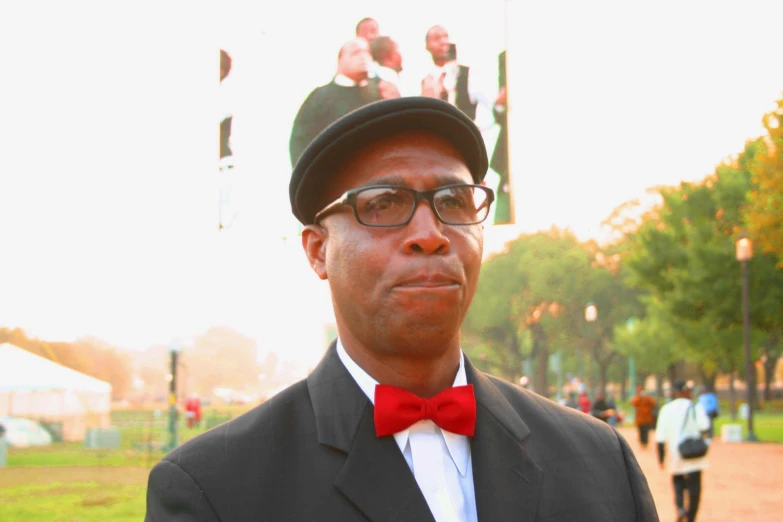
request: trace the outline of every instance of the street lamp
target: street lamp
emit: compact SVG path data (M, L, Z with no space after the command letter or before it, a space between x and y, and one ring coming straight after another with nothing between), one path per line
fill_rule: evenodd
M591 303L587 303L585 309L584 313L585 321L589 323L594 322L597 318L598 314L598 310L595 304ZM585 381L585 365L584 361L587 356L586 353L581 356L579 360L580 361L579 368L580 380L583 384ZM586 341L587 340L583 339L583 346Z
M741 263L742 281L742 294L744 337L744 348L746 371L746 381L748 412L747 422L748 426L747 441L752 442L758 441L753 428L753 407L755 403L755 380L752 372L754 370L751 358L750 347L750 327L749 294L748 261L752 258L752 241L743 234L736 242L736 258Z
M631 396L635 395L636 383L636 364L634 354L630 352L628 360L629 390ZM633 334L637 326L637 319L634 317L630 317L626 322L626 327L629 333ZM632 412L628 420L632 422L635 418L635 409L631 409Z
M585 320L588 322L593 322L597 320L598 314L598 310L595 304L591 303L587 303L585 310Z
M182 350L182 344L179 339L175 339L169 346L170 362L170 374L166 377L169 384L169 440L167 448L170 451L177 447L178 443L177 438L177 418L178 414L177 409L177 375L178 359L179 355Z

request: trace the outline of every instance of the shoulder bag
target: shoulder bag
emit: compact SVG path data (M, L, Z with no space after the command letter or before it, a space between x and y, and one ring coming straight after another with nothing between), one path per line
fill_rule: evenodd
M700 432L698 436L688 435L683 438L678 446L679 452L683 459L694 459L702 457L708 452L708 446ZM686 413L681 430L683 433L689 417L692 411L694 421L696 421L695 411L691 403Z

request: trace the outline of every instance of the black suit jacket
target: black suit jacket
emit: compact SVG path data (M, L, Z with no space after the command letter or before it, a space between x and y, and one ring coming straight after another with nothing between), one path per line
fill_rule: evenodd
M300 107L294 121L289 141L290 163L294 166L309 144L324 130L330 125L350 112L370 103L381 100L378 84L379 79L371 79L366 86L345 87L337 84L333 81L312 91Z
M393 437L375 437L372 405L339 360L333 344L312 374L246 414L213 429L179 447L163 459L149 474L146 521L314 521L433 522L433 517ZM645 479L626 442L607 424L478 371L466 361L467 380L474 385L477 401L477 424L471 447L478 517L481 522L658 521L656 510Z

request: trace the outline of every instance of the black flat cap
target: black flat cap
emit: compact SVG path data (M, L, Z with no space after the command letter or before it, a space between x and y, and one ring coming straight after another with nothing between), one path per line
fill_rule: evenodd
M475 182L479 183L484 179L488 166L487 152L481 133L471 119L453 105L437 99L426 97L403 97L375 102L353 111L330 125L310 143L294 167L289 186L290 201L293 214L303 225L312 224L318 210L319 197L328 186L335 170L361 148L372 142L395 133L409 130L428 131L447 139L461 152Z

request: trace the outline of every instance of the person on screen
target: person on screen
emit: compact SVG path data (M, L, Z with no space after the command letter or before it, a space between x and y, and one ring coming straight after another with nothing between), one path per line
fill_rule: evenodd
M433 69L422 81L422 95L447 101L461 110L475 122L477 115L477 109L482 97L471 80L469 67L458 63L456 55L456 45L450 41L448 30L437 24L428 30L425 37L426 43L426 50L430 53L433 64Z
M328 282L338 335L310 374L252 410L179 446L152 469L147 486L147 521L258 521L421 522L589 521L658 522L648 484L625 439L610 426L521 387L479 371L464 352L460 332L478 283L483 254L483 224L490 212L494 192L482 184L489 165L484 140L474 122L454 106L437 99L417 96L386 100L364 106L335 122L312 142L292 171L288 198L294 217L303 225L302 250L317 278ZM304 313L295 320L298 328L312 320ZM299 295L304 302L317 296ZM282 350L297 350L289 343Z
M232 60L230 55L226 51L221 49L220 52L220 74L221 100L224 105L221 115L220 128L220 159L232 156L232 152L230 146L231 130L233 115L230 110L225 104L226 100L224 85L224 81L228 76L231 70L232 64Z
M500 53L498 60L498 83L499 91L493 107L493 115L499 130L495 146L491 157L490 168L498 174L499 178L497 191L498 195L494 220L494 224L506 224L511 223L509 165L508 124L506 74L506 50Z
M379 36L379 24L375 19L367 17L359 21L356 27L355 33L356 37L365 39L369 43Z
M393 85L399 89L399 85L400 79L399 75L402 70L402 56L399 50L398 44L391 38L387 36L379 36L370 43L370 49L375 65L374 70L379 78Z
M289 143L290 160L293 166L311 141L330 124L352 111L372 102L399 96L397 89L392 85L380 79L368 77L369 66L372 60L368 42L362 38L355 38L345 43L339 51L337 72L332 81L313 90L304 101L297 114L293 125Z

